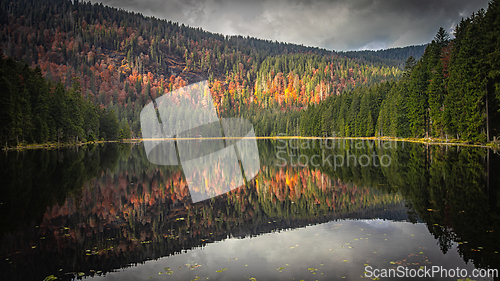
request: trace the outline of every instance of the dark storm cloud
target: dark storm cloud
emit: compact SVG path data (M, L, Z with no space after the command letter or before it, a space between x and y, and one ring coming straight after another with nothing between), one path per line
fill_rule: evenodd
M100 0L103 4L165 19L179 22L213 32L231 35L235 34L321 47L336 50L375 49L395 47L427 43L431 41L440 26L451 32L462 17L467 17L481 8L487 9L488 0L367 0L259 0L255 1L209 0L196 1L192 0Z

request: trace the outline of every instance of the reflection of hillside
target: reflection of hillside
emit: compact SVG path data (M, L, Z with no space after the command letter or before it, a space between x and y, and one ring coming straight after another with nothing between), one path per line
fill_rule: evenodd
M476 266L485 268L499 264L498 256L499 210L499 177L492 172L498 170L499 157L482 153L481 149L433 147L412 144L385 150L379 146L351 152L370 154L374 151L390 155L393 163L387 167L341 167L335 170L331 167L304 167L278 166L281 162L276 159L276 146L267 141L259 143L261 169L257 177L247 185L221 196L195 204L191 204L188 186L180 167L153 165L147 161L142 146L106 146L89 150L52 152L45 156L37 154L42 152L26 152L23 157L8 155L10 169L5 170L2 179L8 179L8 184L2 187L5 195L15 201L8 205L0 205L14 219L9 219L1 245L0 256L6 262L0 263L0 272L7 272L7 277L18 277L28 280L41 279L52 274L63 277L59 272L82 272L90 275L113 270L225 239L229 236L243 237L347 218L382 218L394 220L406 219L425 222L445 253L454 242L460 242L459 252L466 261L472 260ZM337 148L326 152L336 154L346 153L346 148ZM319 152L312 149L293 152L308 155ZM22 187L22 197L15 198L17 185ZM14 232L26 223L30 226ZM403 204L409 206L407 216ZM40 166L43 172L35 173ZM15 220L27 217L23 222ZM29 225L33 220L38 223Z
M401 201L401 196L377 192L376 190L351 184L344 183L339 180L332 180L318 170L303 168L297 168L285 167L273 172L264 166L256 181L260 204L266 208L266 213L270 215L299 217L304 216L315 216L335 211L345 213L353 212L362 208L370 208L370 206L382 206L388 204L397 203Z
M351 183L358 186L373 186L380 192L398 193L409 203L408 220L424 222L439 244L444 254L457 242L459 253L466 262L472 261L476 267L483 268L497 267L500 263L500 245L498 237L500 230L500 184L498 172L500 168L500 157L491 151L478 148L435 146L429 146L418 144L355 140L337 142L335 148L321 150L318 140L313 147L312 141L302 140L292 146L297 147L309 142L311 148L301 149L290 149L290 144L286 149L288 155L320 155L324 152L328 155L347 155L348 151L351 155L389 155L392 163L387 167L371 165L366 167L347 165L335 168L327 165L319 168L322 174L346 183Z
M0 239L4 235L34 221L40 220L47 208L55 204L63 204L69 193L78 194L85 183L99 175L103 170L114 169L119 156L128 158L128 150L123 146L110 144L102 147L92 146L59 150L37 150L5 153L0 156L0 188L1 196L0 213L2 224L0 224Z
M114 169L107 170L99 177L84 184L81 191L72 193L59 205L47 209L39 226L33 225L26 230L13 233L3 240L1 256L8 256L15 265L8 267L11 276L20 276L26 279L42 279L46 276L58 273L60 268L65 272L83 272L88 275L98 271L109 271L135 263L168 255L232 236L243 237L284 229L300 227L332 220L352 217L400 219L405 219L400 196L386 194L332 180L317 170L285 167L276 170L263 166L257 178L248 185L216 198L191 205L186 181L178 167L159 167L146 162L142 147L134 146L130 152L130 157L122 157ZM41 265L30 261L36 260L44 260ZM25 267L33 267L34 270L26 271Z

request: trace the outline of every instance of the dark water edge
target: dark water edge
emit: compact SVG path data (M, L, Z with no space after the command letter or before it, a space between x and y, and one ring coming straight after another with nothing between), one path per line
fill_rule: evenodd
M495 268L499 263L499 186L498 176L499 156L488 150L477 148L450 148L411 144L400 146L340 146L325 149L319 145L296 149L297 145L290 145L283 149L279 142L259 140L261 173L249 184L225 195L195 204L190 203L189 193L180 167L153 165L147 161L141 144L108 144L56 150L37 150L3 153L1 157L1 185L2 197L0 207L3 222L0 228L0 271L10 280L41 280L50 275L69 280L80 274L87 276L100 275L147 261L174 255L234 238L257 237L270 233L298 229L343 220L351 221L381 219L394 222L403 221L425 225L443 254L456 249L461 258L479 268ZM284 149L288 155L343 154L349 152L358 155L366 154L391 155L391 166L350 166L293 167L291 159L282 168L283 160L276 155Z

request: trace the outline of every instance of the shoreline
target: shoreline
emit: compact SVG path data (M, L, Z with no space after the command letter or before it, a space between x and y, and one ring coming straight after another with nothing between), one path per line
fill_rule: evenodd
M121 142L119 141L88 141L90 142L68 143L52 143L36 144L32 144L20 145L13 147L4 147L3 146L2 151L18 151L36 149L54 149L61 148L76 147L83 146L91 144L97 144L110 143Z
M268 139L272 140L285 139L326 140L361 140L384 141L393 141L404 142L419 143L429 145L441 145L452 146L473 147L493 149L500 149L500 143L491 142L484 144L476 144L465 141L461 141L453 139L449 140L444 139L422 138L409 138L387 137L314 137L292 136L268 136L264 137L253 137L249 139ZM55 143L33 144L20 145L13 147L3 147L2 151L19 151L31 149L52 149L82 146L92 144L117 143L139 143L144 141L163 140L197 140L220 139L245 139L243 138L222 137L210 138L205 138L174 138L146 139L141 138L133 139L113 140L105 141L93 141L77 143Z

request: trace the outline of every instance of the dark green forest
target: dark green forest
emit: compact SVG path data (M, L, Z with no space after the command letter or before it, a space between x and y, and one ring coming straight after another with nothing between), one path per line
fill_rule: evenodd
M426 48L424 54L418 61L411 57L406 60L402 79L397 82L386 82L369 87L358 87L351 91L337 96L331 96L317 106L311 106L302 113L300 121L300 134L304 136L383 136L420 138L427 137L453 139L484 143L498 138L500 134L500 1L491 1L487 11L481 10L460 22L455 31L455 38L450 40L450 35L441 27L434 39Z
M74 80L72 87L67 91L60 82L55 84L44 79L39 68L32 69L25 63L17 62L13 59L0 57L0 87L2 91L0 98L1 109L0 114L0 138L1 144L6 146L24 143L70 142L93 141L100 139L114 140L119 137L119 124L113 111L107 111L83 98L78 80Z
M411 56L416 58L420 58L423 54L428 44L422 44L424 45L419 45L396 48L385 49L376 51L370 50L355 51L339 52L339 54L347 57L362 60L373 63L383 63L383 64L396 66L403 69L406 59Z

